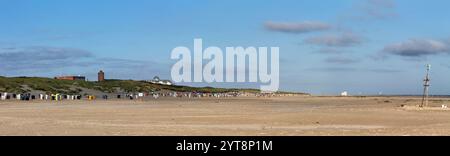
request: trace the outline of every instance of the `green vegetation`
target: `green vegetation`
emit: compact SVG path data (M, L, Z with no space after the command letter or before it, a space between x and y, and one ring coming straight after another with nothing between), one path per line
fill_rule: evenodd
M14 77L10 78L4 77L0 77L0 92L23 93L29 92L33 90L48 93L78 94L84 90L82 89L87 89L99 91L107 93L124 92L141 92L164 91L191 92L217 93L234 92L242 91L243 92L257 93L260 91L256 89L227 89L223 88L203 87L202 88L183 86L170 86L154 84L147 82L143 81L123 80L108 80L101 82L76 81L64 80L58 80L49 78L31 77Z

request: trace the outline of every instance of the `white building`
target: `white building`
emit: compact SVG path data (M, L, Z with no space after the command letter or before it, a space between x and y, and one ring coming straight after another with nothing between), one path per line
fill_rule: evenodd
M162 80L157 76L156 76L152 79L154 80L152 80L147 81L154 84L169 85L173 85L173 83L169 80Z
M345 91L341 93L341 96L348 96L348 93L349 92Z
M1 96L1 100L6 100L6 98L8 95L8 93L4 92L6 93L2 93Z

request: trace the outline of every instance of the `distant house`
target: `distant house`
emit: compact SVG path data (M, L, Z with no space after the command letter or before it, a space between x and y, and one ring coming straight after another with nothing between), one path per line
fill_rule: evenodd
M347 91L345 91L341 93L341 96L349 96Z
M168 80L162 80L157 76L156 76L152 79L154 80L152 80L147 81L154 84L169 85L173 85L172 81Z
M55 79L60 80L72 80L72 81L76 80L80 80L84 81L86 80L85 76L58 76L60 77L55 77Z

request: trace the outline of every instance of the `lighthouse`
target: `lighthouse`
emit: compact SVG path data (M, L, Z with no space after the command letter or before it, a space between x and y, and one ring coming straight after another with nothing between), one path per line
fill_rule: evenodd
M105 76L103 71L101 69L98 73L98 82L106 81L105 80Z

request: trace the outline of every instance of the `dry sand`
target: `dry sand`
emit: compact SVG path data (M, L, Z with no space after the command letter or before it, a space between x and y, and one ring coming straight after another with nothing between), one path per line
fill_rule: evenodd
M61 102L49 101L34 101L30 102L16 101L0 101L0 135L155 135L217 135L221 136L236 135L248 135L252 136L267 135L285 136L324 135L450 135L450 110L444 110L439 107L444 104L450 106L450 99L431 99L430 104L436 108L426 109L419 109L414 106L420 103L420 98L406 97L368 97L364 98L352 97L278 97L274 98L244 98L222 99L179 99L173 98L144 101L111 100L83 101L65 101Z

